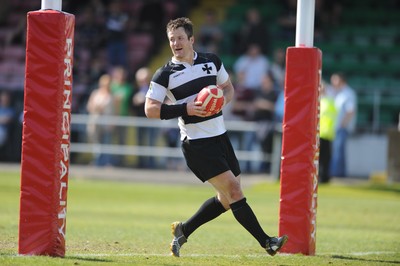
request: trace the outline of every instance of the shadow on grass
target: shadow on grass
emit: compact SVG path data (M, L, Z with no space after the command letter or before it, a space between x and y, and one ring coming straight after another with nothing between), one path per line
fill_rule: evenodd
M91 262L113 262L112 260L108 259L98 258L88 257L84 256L86 257L74 256L66 256L65 259L74 260L86 261Z
M381 260L367 259L351 257L338 255L333 255L332 258L337 259L350 260L357 261L368 262L381 263L400 264L400 261L391 261Z
M62 259L69 260L76 260L92 262L113 262L113 261L109 259L97 258L82 256L66 256L63 258L59 257L43 256L25 255L13 254L5 252L0 252L0 256L2 257L17 258L28 258L37 257L50 258L59 259L64 260Z

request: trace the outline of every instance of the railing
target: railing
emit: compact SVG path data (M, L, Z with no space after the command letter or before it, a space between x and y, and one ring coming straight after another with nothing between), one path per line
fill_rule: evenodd
M158 157L181 158L183 157L180 147L176 148L164 146L146 146L128 145L106 144L79 142L72 142L70 150L71 153L89 153L98 152L116 155L123 155L146 156ZM101 116L103 117L97 121L99 125L110 125L131 128L158 128L163 129L178 128L177 120L161 120L149 119L142 117ZM280 124L276 126L278 134L274 136L273 152L270 154L266 154L259 150L234 150L239 161L244 161L261 162L263 161L271 163L271 174L278 178L279 174L280 156L281 142L281 138L279 133L282 129ZM259 127L257 122L234 121L226 120L225 124L228 131L244 132L257 132ZM79 133L85 133L86 127L89 121L89 116L84 114L72 114L71 125L73 131L82 131Z
M397 118L400 113L400 93L396 92L397 88L390 90L376 89L369 91L358 89L357 91L356 89L358 105L357 115L358 119L357 124L357 130L360 132L367 132L377 134L384 132L391 128L395 127L399 122Z

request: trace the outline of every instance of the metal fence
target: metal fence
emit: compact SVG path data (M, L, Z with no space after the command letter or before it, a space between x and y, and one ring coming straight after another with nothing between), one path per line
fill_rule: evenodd
M161 145L153 146L131 145L106 144L94 143L89 143L86 138L80 138L80 142L71 142L70 153L90 153L97 152L115 155L123 155L146 156L170 158L183 158L180 147L170 147ZM277 124L274 136L273 147L273 152L270 154L263 153L260 149L242 150L234 150L239 161L256 162L269 162L271 165L271 175L278 177L280 164L281 138L281 124ZM101 116L103 117L97 121L99 125L110 125L129 128L150 128L169 129L178 127L176 119L170 120L161 120L149 119L142 117ZM225 120L226 129L230 132L237 132L241 134L248 132L256 133L260 129L258 122L237 121ZM82 135L86 135L86 126L89 121L89 115L83 114L72 114L71 123L72 131L77 131Z

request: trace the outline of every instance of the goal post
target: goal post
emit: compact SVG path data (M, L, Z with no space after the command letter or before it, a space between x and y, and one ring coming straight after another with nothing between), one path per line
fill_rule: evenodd
M19 227L19 254L28 255L44 255L61 257L65 255L66 215L69 166L70 134L70 128L72 93L72 74L75 16L61 11L61 0L42 0L42 9L37 11L31 11L27 13L26 65L25 70L24 103L21 167L20 214Z
M296 32L296 47L287 47L284 97L285 101L284 108L283 129L281 160L281 177L279 221L279 235L285 234L289 235L289 241L281 250L285 253L301 253L307 255L315 255L316 241L316 222L318 175L319 141L319 85L321 81L322 53L318 48L313 47L314 20L315 0L297 0Z

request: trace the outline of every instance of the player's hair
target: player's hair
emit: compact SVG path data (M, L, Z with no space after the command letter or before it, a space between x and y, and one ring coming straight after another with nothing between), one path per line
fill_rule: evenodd
M166 31L167 33L178 28L183 27L189 39L190 38L193 36L193 24L189 18L185 17L182 17L172 20L169 21L166 27Z

